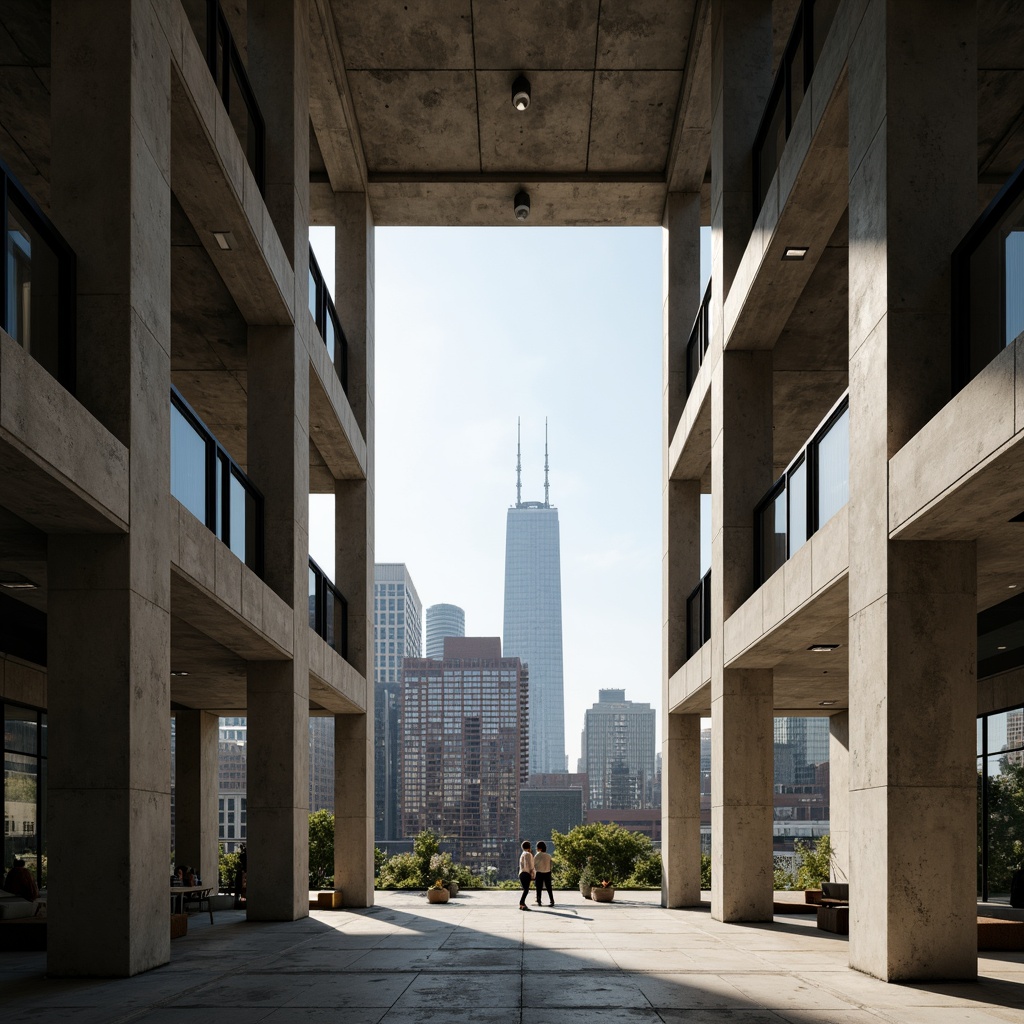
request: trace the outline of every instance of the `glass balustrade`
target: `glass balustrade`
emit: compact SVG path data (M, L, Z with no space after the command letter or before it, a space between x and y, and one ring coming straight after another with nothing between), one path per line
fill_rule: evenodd
M753 216L756 221L781 159L784 148L805 95L830 27L839 5L839 0L803 0L799 8L771 90L753 146Z
M309 252L309 307L343 389L347 393L347 342L333 302L311 246Z
M755 583L759 586L775 572L847 503L849 495L849 419L848 396L844 396L828 415L784 473L760 501L755 510Z
M951 258L952 294L953 394L959 391L1003 350L1024 334L1024 167L1022 163L958 245Z
M0 322L9 335L69 391L75 391L75 256L54 226L4 164L0 161L0 185L6 243L2 249L4 287L0 291Z
M345 659L348 654L347 617L347 602L341 593L314 560L310 557L309 562L308 591L309 609L309 626L331 647Z
M711 571L709 570L687 598L686 607L687 637L687 658L692 657L710 639L711 627Z
M171 494L231 549L236 556L260 576L263 571L263 498L258 490L176 389L171 390Z
M258 188L263 194L265 183L265 126L261 111L248 78L244 62L230 30L221 0L183 0L183 6L202 49L226 111L244 152Z
M688 340L686 353L687 371L687 397L692 390L698 373L708 349L711 335L711 305L712 285L709 281L700 307L696 317Z

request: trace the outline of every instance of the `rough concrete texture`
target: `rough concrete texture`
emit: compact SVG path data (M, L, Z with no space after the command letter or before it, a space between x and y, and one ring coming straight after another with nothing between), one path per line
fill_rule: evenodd
M662 786L662 840L663 862L662 905L668 907L694 906L700 902L700 718L696 715L671 715L667 717L666 734L662 744L663 781Z
M202 711L179 711L175 717L175 863L191 866L205 884L214 884L219 878L218 820L218 751L219 721L217 715Z
M612 904L593 904L574 892L555 891L556 906L516 911L516 892L463 892L446 904L429 905L421 892L381 892L371 910L313 910L305 921L285 923L245 923L241 911L216 911L212 927L204 913L190 916L187 935L171 943L171 963L162 970L119 982L47 980L43 953L5 954L0 960L0 982L5 994L4 1020L14 1024L57 1019L74 1024L92 1024L126 1017L149 1021L344 1021L348 1024L410 1024L415 1021L556 1024L657 1024L668 1021L704 1024L933 1024L938 1021L1002 1024L1024 1017L1024 954L982 954L982 981L967 985L888 985L848 968L846 938L817 930L813 915L777 915L772 923L745 926L717 923L706 908L670 910L657 907L658 892L618 891Z

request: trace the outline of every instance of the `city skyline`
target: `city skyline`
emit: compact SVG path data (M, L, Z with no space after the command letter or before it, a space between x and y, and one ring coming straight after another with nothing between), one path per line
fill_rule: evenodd
M522 417L523 494L543 495L544 416L549 421L551 494L557 498L561 528L565 742L570 767L578 760L583 715L603 686L626 686L636 699L661 706L661 460L662 230L657 228L376 229L377 442L375 559L407 563L425 606L448 602L465 609L467 635L502 635L505 509L514 505L516 421ZM329 571L333 528L330 500L317 495L311 503L310 540L312 555ZM315 228L310 235L322 266L333 259L332 232ZM710 266L710 232L702 240Z

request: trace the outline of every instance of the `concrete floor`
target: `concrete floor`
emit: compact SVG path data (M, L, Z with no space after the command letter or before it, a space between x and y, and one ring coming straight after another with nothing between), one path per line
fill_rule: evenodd
M979 961L980 983L890 986L848 969L846 939L815 930L813 916L776 916L774 925L724 925L712 920L708 910L661 910L657 893L619 893L612 904L592 904L575 893L556 893L557 907L518 912L516 892L465 893L444 905L429 905L422 894L381 892L373 909L362 911L314 911L307 920L284 924L249 924L239 911L218 912L213 927L205 914L192 915L187 936L173 941L170 965L124 981L46 980L43 953L0 953L0 1022L150 1022L162 1024L232 1024L301 1022L475 1024L609 1024L622 1021L691 1024L880 1024L1024 1022L1024 953L986 955Z

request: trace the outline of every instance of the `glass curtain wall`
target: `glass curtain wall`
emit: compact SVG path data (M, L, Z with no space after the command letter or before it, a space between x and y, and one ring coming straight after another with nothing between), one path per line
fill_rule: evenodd
M977 889L979 898L987 901L1008 902L1012 874L1024 863L1024 707L979 717L977 721L978 829L978 868Z
M46 714L36 709L7 703L3 705L4 747L3 803L4 809L4 873L9 870L16 858L21 858L41 889L46 885L46 859L44 829L46 817L46 791L47 733Z

